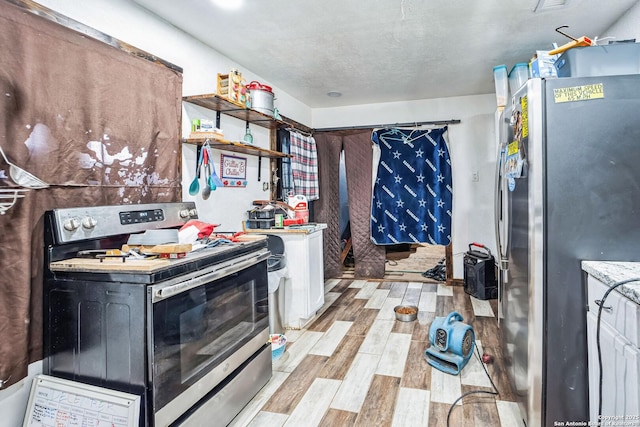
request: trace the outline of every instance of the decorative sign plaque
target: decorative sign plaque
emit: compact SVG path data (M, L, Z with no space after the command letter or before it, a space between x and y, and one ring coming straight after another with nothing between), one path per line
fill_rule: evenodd
M241 157L221 154L221 178L225 187L246 187L247 183L246 178L247 159Z

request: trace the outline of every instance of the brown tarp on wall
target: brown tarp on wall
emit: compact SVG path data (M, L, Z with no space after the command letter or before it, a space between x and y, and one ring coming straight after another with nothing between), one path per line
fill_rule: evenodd
M135 56L22 10L4 1L0 1L0 45L3 49L0 61L0 145L11 162L51 185L45 189L32 189L0 218L0 379L6 387L26 376L28 363L42 359L43 213L52 208L115 204L130 204L180 200L180 132L182 76L180 72ZM0 189L15 188L8 165L0 158Z
M317 143L320 187L320 200L314 202L317 220L328 224L324 239L325 277L335 277L341 275L340 252L339 205L339 163L341 150L345 151L345 160L350 224L355 265L354 274L356 278L383 278L385 273L386 252L384 247L374 245L370 239L371 190L373 151L371 145L371 130L357 132L331 133L316 133L314 137Z

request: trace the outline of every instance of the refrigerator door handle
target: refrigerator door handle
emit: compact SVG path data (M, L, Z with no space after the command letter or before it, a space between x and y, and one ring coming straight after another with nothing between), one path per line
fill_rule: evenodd
M496 258L498 281L498 326L501 327L504 322L504 315L505 309L503 300L504 294L504 283L507 275L508 261L502 256L503 252L501 238L501 229L500 231L503 198L502 191L502 179L501 175L502 157L503 151L502 146L499 146L496 165L494 189L495 193L494 202L494 221L497 251Z
M501 224L500 221L502 210L503 197L502 196L502 180L501 171L503 150L501 146L498 153L498 158L496 163L495 180L494 214L495 230L497 251L497 263L500 270L508 270L508 260L502 256L503 252L500 228Z

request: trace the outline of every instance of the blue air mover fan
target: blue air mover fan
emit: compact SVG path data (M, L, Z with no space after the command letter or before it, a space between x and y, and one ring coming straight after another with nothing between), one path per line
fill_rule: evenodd
M431 324L429 332L429 338L431 345L425 352L425 358L429 364L439 370L456 376L466 364L472 355L475 343L475 336L472 327L462 322L463 318L458 312L453 311L445 317L436 317Z

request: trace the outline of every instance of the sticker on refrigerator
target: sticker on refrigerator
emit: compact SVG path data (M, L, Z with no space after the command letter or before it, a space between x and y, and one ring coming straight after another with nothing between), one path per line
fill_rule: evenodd
M527 96L523 96L521 100L521 119L520 130L521 138L528 138L528 100Z
M511 156L507 156L504 168L504 176L508 178L517 178L521 177L522 173L523 165L523 161L521 157L519 152Z
M560 88L553 90L554 98L555 103L573 102L578 101L600 99L604 98L604 83L598 83L594 84L580 86Z
M527 104L526 97L521 99L521 101L524 105L523 112L517 109L513 111L511 119L511 124L513 132L513 138L515 141L519 141L528 136L528 119L526 107Z
M507 158L516 154L519 152L519 143L518 141L514 141L507 145Z
M509 190L512 191L515 189L515 178L518 178L522 176L523 162L524 164L519 146L519 141L514 141L507 146L506 156L503 168L503 176L506 178L509 185Z

